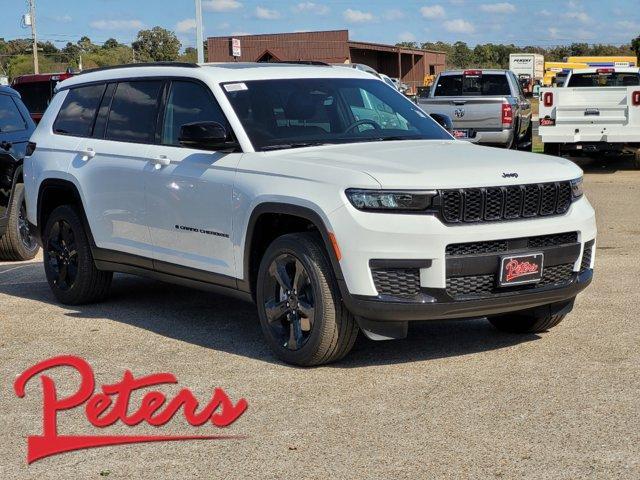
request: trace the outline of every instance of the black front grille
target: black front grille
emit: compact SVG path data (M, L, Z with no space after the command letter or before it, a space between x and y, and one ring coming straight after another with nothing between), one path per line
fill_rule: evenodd
M440 214L445 223L451 224L513 220L543 216L560 215L566 213L571 204L571 187L569 182L549 183L521 185L502 187L474 188L439 191Z
M535 284L525 285L503 288L498 288L497 283L496 275L490 274L468 276L454 277L447 278L447 285L446 289L448 294L455 299L491 296L510 293L515 291L553 286L562 286L571 282L573 278L573 264L562 264L549 267L543 268L543 277L541 281Z
M520 248L537 249L578 243L578 232L568 232L563 233L505 240L499 240L472 242L447 245L446 250L446 256L457 256L472 255L492 253L502 253Z
M593 254L594 241L592 241L585 243L584 250L581 262L580 271L583 272L589 269L591 265L592 254Z
M397 269L376 269L372 270L374 284L379 295L387 295L401 297L411 297L420 294L420 276L419 269L415 268L405 269L395 268Z

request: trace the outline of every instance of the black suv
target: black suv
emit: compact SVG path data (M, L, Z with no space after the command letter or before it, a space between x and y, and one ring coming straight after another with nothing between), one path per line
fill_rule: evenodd
M35 125L22 101L18 92L8 87L0 86L0 260L27 260L33 258L38 250L38 244L30 232L26 216L22 167L24 157L27 151L29 138L35 129Z

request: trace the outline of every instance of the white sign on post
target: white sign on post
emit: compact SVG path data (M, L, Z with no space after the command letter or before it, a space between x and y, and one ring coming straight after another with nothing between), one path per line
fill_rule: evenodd
M233 57L240 57L241 55L241 43L240 39L235 38L231 38L231 53Z

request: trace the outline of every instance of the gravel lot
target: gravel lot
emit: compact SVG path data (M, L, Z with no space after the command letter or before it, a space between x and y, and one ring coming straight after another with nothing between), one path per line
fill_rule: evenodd
M558 327L545 335L516 336L498 333L484 320L434 322L412 326L408 340L378 344L360 338L352 354L341 364L309 370L295 369L275 361L263 342L255 311L250 305L218 296L124 275L117 276L109 302L69 309L56 304L47 286L41 263L0 263L0 370L2 377L0 397L0 478L275 478L592 478L640 478L640 324L636 310L640 302L640 220L636 209L640 201L640 172L632 170L621 160L605 168L596 163L586 164L585 191L598 212L599 233L594 284L578 299L574 312ZM223 386L233 399L246 398L250 408L226 433L248 436L242 440L161 443L101 448L64 454L26 465L26 436L41 434L41 388L36 380L28 385L26 398L17 399L11 386L16 375L39 360L66 353L81 355L93 365L98 385L118 382L126 368L138 376L171 371L204 402L215 386ZM59 415L60 434L216 434L214 427L189 428L180 414L159 431L151 427L90 429L80 408ZM61 396L77 389L78 378L57 370L52 372Z

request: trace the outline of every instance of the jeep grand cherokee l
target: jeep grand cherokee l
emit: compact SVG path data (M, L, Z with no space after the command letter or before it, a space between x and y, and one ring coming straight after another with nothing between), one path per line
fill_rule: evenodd
M572 308L575 296L591 282L596 231L594 211L582 192L582 171L572 163L559 158L482 147L456 140L410 100L364 72L328 66L236 64L132 66L84 73L62 83L33 136L34 150L25 162L28 216L43 244L45 273L55 296L66 305L105 300L114 272L126 272L223 292L255 302L266 340L277 356L289 363L307 366L337 361L349 352L360 329L371 339L404 338L409 321L486 316L498 329L514 332L542 332L559 323Z

